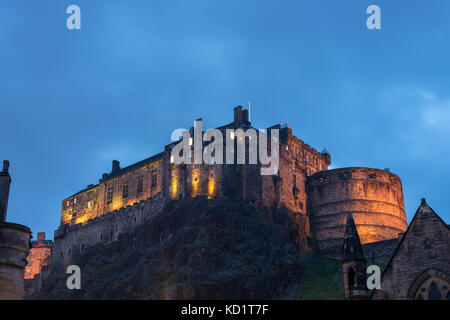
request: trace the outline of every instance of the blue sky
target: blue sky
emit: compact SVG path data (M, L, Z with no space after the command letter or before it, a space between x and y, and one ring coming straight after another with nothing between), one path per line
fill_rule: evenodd
M299 1L213 0L191 1L67 1L55 0L27 1L7 0L0 3L0 98L1 136L0 159L11 160L12 186L7 220L30 226L34 234L44 230L51 239L60 221L61 200L92 183L97 183L103 172L110 172L112 159L116 159L126 166L161 151L175 128L192 126L194 119L202 117L206 128L218 126L232 121L234 106L252 101L252 123L261 129L287 120L295 135L319 150L326 146L332 156L333 167L358 166L388 168L402 178L408 222L413 217L422 196L446 222L450 223L449 181L450 133L450 1ZM81 6L82 30L66 29L66 7L72 4ZM381 7L381 30L367 30L365 10L371 3Z

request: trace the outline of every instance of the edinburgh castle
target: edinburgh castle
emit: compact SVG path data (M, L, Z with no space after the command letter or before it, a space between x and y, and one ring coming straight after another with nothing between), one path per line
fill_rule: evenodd
M166 201L198 196L217 197L240 200L260 206L281 206L309 220L310 230L301 231L305 234L312 234L311 240L316 240L320 249L340 248L345 226L347 212L353 213L363 244L397 237L407 228L401 181L396 175L384 170L365 168L349 168L328 170L331 160L330 154L325 150L319 152L293 135L292 130L289 126L274 125L280 130L279 171L277 175L265 176L260 174L260 164L232 165L205 164L175 165L170 162L171 150L175 143L166 146L163 152L122 169L118 161L113 161L111 173L105 173L96 185L91 185L62 201L61 225L55 233L54 257L66 259L72 252L102 241L113 241L121 233L131 228L145 218L141 211L149 213L161 209ZM218 129L224 132L228 129L243 129L244 132L252 127L248 117L248 111L239 106L234 109L234 121Z
M351 214L357 236L353 236L364 251L361 256L373 262L387 265L408 228L404 206L401 178L388 170L357 167L330 169L331 155L324 149L319 152L295 136L290 126L278 124L266 129L279 129L278 162L275 175L261 175L262 163L230 164L205 163L201 164L174 164L172 150L178 142L167 144L162 152L132 165L122 168L117 160L113 160L111 171L102 175L97 184L92 184L62 201L61 223L55 233L50 262L42 266L42 274L27 282L28 291L35 294L50 274L52 266L66 266L83 260L83 253L103 245L116 245L126 252L123 243L135 247L142 237L151 237L145 245L156 247L164 243L172 256L179 248L167 245L176 238L178 244L184 242L177 238L185 223L192 224L209 211L219 210L221 214L212 220L226 219L226 211L240 210L261 216L261 227L253 235L267 237L260 234L267 227L271 238L266 240L283 248L289 248L288 242L295 245L295 252L288 255L315 253L323 257L335 259L341 257L344 237L349 228L348 218ZM227 135L232 134L233 143L244 138L246 159L249 158L252 137L245 134L253 127L249 118L249 111L239 106L234 109L234 118L232 122L216 129ZM193 298L198 297L217 298L268 297L255 295L254 291L246 292L236 296L228 292L225 284L220 288L199 293L199 288L187 284L179 293L166 293L163 284L156 298ZM192 256L201 261L209 252L218 249L205 246L194 249ZM206 220L202 220L208 234L203 236L211 240L216 231ZM286 267L287 273L294 275L298 264L297 260ZM188 129L192 151L194 147L194 127ZM195 265L201 262L188 261ZM145 279L151 284L154 279ZM165 257L164 264L171 259ZM259 266L256 272L263 272Z

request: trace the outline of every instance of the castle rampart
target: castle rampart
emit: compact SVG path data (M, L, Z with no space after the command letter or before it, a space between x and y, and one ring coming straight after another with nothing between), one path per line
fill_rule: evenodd
M139 202L94 218L87 221L83 224L81 223L73 225L62 225L55 231L54 242L51 259L52 263L57 261L66 264L70 262L70 258L73 253L84 250L86 248L101 243L109 243L118 239L119 235L125 233L132 231L134 227L144 222L162 209L164 202L161 192L154 197Z
M308 201L308 212L311 222L311 229L319 243L320 248L325 251L340 245L345 229L345 220L348 213L352 213L361 239L362 244L378 241L397 238L399 233L405 232L407 225L401 181L396 175L384 170L353 167L331 170L317 173L309 178L307 183Z

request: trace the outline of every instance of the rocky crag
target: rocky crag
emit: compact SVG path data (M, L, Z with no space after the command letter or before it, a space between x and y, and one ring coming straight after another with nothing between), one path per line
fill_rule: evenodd
M107 244L102 244L87 248L73 255L69 263L80 266L82 286L80 290L68 290L66 285L67 275L62 265L54 263L43 272L40 290L29 292L26 298L31 299L270 299L282 297L300 282L302 271L300 253L308 251L307 242L309 225L305 216L289 212L282 208L257 207L244 202L199 197L169 203L146 223L139 226L132 232L120 235L117 241Z

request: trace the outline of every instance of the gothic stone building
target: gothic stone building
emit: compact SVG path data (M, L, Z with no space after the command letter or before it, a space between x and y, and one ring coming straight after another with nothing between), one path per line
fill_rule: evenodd
M379 288L374 289L370 296L367 286L366 269L367 264L365 251L362 246L351 214L348 215L347 223L342 252L342 267L344 283L345 298L353 300L358 299L389 300L450 300L450 233L449 227L428 205L423 198L422 202L408 228L398 241L382 275ZM389 251L388 246L384 249Z
M371 298L377 299L402 300L406 299L425 300L450 300L450 232L449 227L433 210L423 199L406 232L402 237L381 278L381 289L374 291Z

